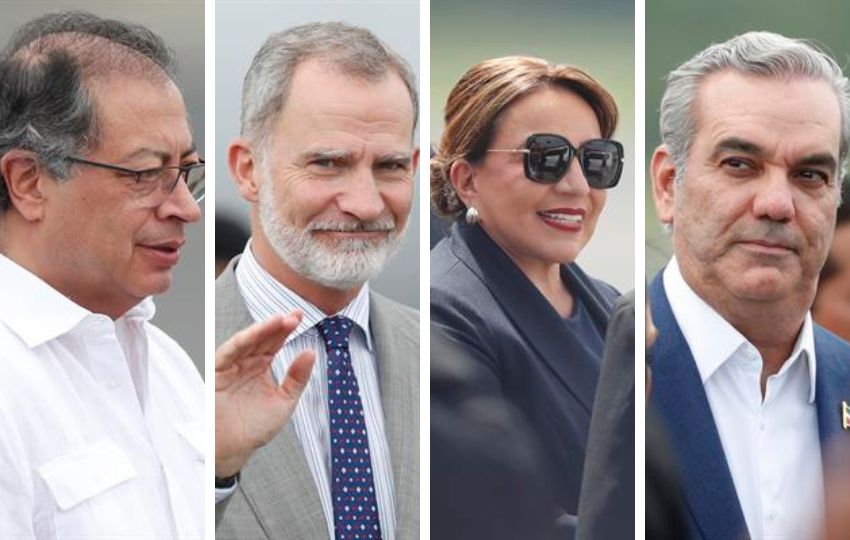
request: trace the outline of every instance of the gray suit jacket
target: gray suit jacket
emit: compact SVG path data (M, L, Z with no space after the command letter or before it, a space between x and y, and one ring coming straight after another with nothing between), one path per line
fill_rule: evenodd
M234 495L216 506L216 539L221 540L229 539L308 540L329 539L328 530L316 487L294 428L289 422L267 445L256 451L241 473L239 485ZM379 383L393 472L397 521L396 538L400 540L419 539L419 329L418 312L372 292L370 298L370 324L376 349ZM234 260L216 281L216 346L237 331L254 323L238 290L234 270L238 260Z

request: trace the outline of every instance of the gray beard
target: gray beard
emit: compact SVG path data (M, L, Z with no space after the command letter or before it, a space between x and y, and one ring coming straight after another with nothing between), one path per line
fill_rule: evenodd
M274 184L266 176L261 183L259 207L260 223L269 242L280 259L299 275L313 282L332 289L347 290L361 285L378 274L399 246L403 231L398 231L393 217L388 215L373 222L362 222L353 218L342 220L319 220L311 222L303 230L283 221L274 205ZM375 241L347 239L329 245L314 237L314 231L389 231L386 238Z

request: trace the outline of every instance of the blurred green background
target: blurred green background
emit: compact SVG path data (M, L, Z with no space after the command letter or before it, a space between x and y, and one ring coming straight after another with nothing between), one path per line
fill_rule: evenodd
M636 191L634 183L636 165L643 166L642 158L637 162L634 153L634 0L528 0L522 3L511 0L474 0L463 2L443 0L431 0L431 142L436 145L442 132L444 105L449 92L459 78L470 66L484 59L517 54L539 56L553 63L573 64L584 68L614 96L621 113L619 125L614 137L623 142L626 152L626 164L620 185L609 192L607 202L593 238L577 260L589 273L611 283L623 291L634 288L635 261L634 200Z
M828 49L847 73L850 48L850 0L809 0L802 2L759 0L714 0L710 2L690 0L646 0L645 51L646 92L645 97L646 130L645 137L645 171L654 148L661 142L658 132L658 110L667 73L712 43L721 42L735 35L753 30L765 30L780 33L790 37L814 40ZM671 252L669 238L661 230L655 216L647 171L645 191L646 217L646 273L648 280L664 265Z

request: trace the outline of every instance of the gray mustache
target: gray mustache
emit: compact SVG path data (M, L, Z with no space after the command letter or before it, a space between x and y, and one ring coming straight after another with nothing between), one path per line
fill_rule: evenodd
M313 231L326 232L391 232L395 230L395 221L389 218L370 222L364 222L357 220L338 222L315 222L308 225L307 230L313 232Z

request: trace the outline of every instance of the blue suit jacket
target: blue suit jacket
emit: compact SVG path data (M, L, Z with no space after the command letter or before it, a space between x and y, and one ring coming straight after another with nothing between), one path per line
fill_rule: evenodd
M692 538L707 540L736 540L750 537L699 373L691 352L673 314L659 273L652 282L650 289L651 312L659 334L653 350L651 403L658 412L669 435L681 472L687 510L687 519ZM817 360L816 379L816 402L819 432L822 448L839 437L850 442L850 431L843 431L841 423L841 401L850 399L850 345L815 324L814 337Z
M501 395L521 412L544 452L544 470L553 483L560 513L576 515L591 415L601 362L599 355L586 347L583 336L574 334L547 300L510 259L479 226L455 223L448 238L443 239L431 253L431 320L475 363L481 367L482 376L477 378L480 392ZM605 335L613 304L618 294L612 287L589 277L575 264L562 266L561 275L570 292L580 297L601 333Z

